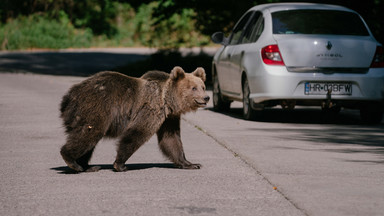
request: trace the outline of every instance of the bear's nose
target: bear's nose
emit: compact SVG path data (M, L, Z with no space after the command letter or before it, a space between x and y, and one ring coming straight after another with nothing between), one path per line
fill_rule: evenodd
M211 99L209 98L211 97L207 96L205 98L204 96L204 101L207 102Z

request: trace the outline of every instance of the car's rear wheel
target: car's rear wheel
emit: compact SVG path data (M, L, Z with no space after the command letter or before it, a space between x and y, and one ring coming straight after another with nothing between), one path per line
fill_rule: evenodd
M250 98L249 99L250 92L249 85L247 79L245 79L243 83L243 115L244 119L248 120L252 120L255 119L258 113L256 112L262 112L260 111L255 111L252 107L252 102Z
M373 124L379 124L382 120L383 116L383 112L380 105L375 106L373 105L369 106L366 106L360 109L360 116L362 120L364 123Z
M215 75L213 78L213 102L214 110L217 111L227 111L231 108L230 107L231 102L229 101L224 100L223 96L222 96L220 87L218 79L219 78Z

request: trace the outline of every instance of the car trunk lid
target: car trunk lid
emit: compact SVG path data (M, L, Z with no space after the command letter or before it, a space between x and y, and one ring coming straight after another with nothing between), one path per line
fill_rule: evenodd
M344 70L348 68L352 70L368 69L374 57L377 44L363 20L357 13L347 10L321 9L295 9L289 10L276 11L272 13L273 31L273 36L276 41L282 56L283 61L289 70L301 70L305 71L309 69L315 70L332 68Z
M338 36L306 35L274 35L274 37L280 50L282 57L286 66L291 69L310 68L316 69L321 68L353 68L358 69L365 68L369 68L370 65L374 56L377 44L369 37L365 36L361 37L357 36L346 36L342 37Z

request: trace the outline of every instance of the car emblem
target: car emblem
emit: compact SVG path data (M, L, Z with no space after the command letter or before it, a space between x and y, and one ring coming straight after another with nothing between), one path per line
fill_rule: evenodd
M329 40L326 46L327 49L330 50L331 50L332 46L332 44Z

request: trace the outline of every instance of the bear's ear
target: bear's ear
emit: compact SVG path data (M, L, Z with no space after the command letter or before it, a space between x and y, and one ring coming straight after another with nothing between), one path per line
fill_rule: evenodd
M183 69L181 67L177 66L173 68L170 74L170 77L171 79L177 81L175 80L180 80L184 78L185 77L185 73Z
M198 67L192 74L200 78L205 82L206 80L206 75L205 71L202 67Z

